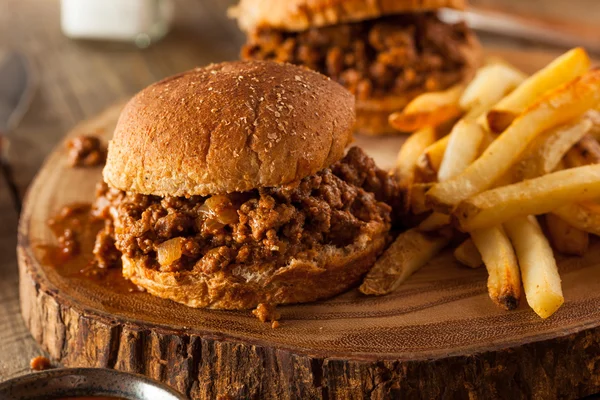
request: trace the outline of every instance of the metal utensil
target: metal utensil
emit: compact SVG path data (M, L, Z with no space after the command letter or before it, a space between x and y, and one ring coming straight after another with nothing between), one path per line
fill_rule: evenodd
M20 194L14 180L11 168L8 161L8 153L9 143L7 135L12 131L21 119L28 107L33 96L34 82L30 64L26 57L20 53L15 51L0 51L0 172L6 181L17 211L20 212L21 204Z
M4 400L14 400L25 399L38 400L80 396L109 396L131 400L184 400L185 396L166 386L141 375L127 373L115 370L98 368L66 368L38 372L14 378L0 384L0 398Z
M580 46L591 52L600 54L600 28L585 23L581 21L576 22L563 20L555 20L529 15L518 15L502 9L483 7L469 7L465 13L456 10L444 9L440 11L440 18L444 21L450 23L464 20L474 30L516 38L525 39L554 46L569 48Z

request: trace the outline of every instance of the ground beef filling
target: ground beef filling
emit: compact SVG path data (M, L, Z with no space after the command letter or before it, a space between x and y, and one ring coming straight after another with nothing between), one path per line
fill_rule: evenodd
M402 95L411 90L423 90L430 91L444 89L462 80L468 60L464 50L472 35L465 23L447 24L439 20L435 13L393 15L366 21L316 28L301 32L288 32L267 28L260 29L251 35L242 52L242 57L248 59L273 60L303 65L327 75L339 82L361 99L392 94Z
M389 226L391 209L387 203L397 196L398 190L393 180L358 148L352 148L344 159L334 165L296 183L273 188L263 188L249 192L205 197L196 196L192 198L151 196L129 193L101 186L94 207L95 216L106 219L105 229L98 234L94 253L99 264L107 266L116 261L115 254L122 253L129 257L142 258L146 267L171 272L195 269L207 274L242 264L267 263L282 267L293 257L311 259L317 256L327 244L342 248L354 242L360 234L369 234L370 222L376 221Z

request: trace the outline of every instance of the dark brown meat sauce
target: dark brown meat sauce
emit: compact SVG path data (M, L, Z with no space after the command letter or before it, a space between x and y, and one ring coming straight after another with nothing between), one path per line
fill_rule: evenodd
M439 20L435 13L395 15L359 22L316 28L301 32L286 32L268 28L260 29L251 36L242 51L242 58L273 60L303 65L332 77L362 99L391 93L401 95L408 90L416 89L437 90L446 88L462 79L463 67L468 61L463 49L472 35L464 23L446 24Z
M324 243L342 247L353 242L360 233L368 232L368 221L390 222L391 207L382 201L392 202L398 191L394 181L358 148L352 148L343 160L295 184L272 188L259 189L252 192L189 198L150 196L123 192L100 185L94 209L95 216L107 219L105 229L99 233L96 241L95 254L100 265L109 265L119 259L119 251L130 257L142 257L149 267L172 272L197 268L208 274L232 265L259 262L283 265L291 257L309 257L317 255ZM180 238L181 257L169 265L159 265L157 252L160 244L174 238ZM113 225L111 214L118 218Z

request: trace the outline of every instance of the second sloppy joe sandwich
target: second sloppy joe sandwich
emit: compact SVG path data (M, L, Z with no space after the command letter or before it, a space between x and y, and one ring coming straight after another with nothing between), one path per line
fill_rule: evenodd
M370 267L388 242L391 210L389 204L398 191L392 179L358 148L352 148L345 154L354 122L354 97L338 84L319 74L296 66L259 61L218 64L196 69L168 78L141 91L125 106L109 146L103 186L95 203L95 213L106 219L106 227L97 240L112 241L121 258L125 277L155 295L191 306L231 309L251 308L260 303L272 304L306 302L333 296L356 284ZM96 248L111 248L101 243L97 242Z
M467 0L240 0L239 4L231 10L230 15L236 18L248 37L247 42L242 51L242 58L281 61L305 66L331 77L352 92L357 98L357 131L364 134L378 135L394 132L387 122L390 113L400 111L414 98L422 93L446 89L470 77L480 62L481 52L479 43L472 31L463 23L446 23L439 18L437 10L445 7L462 10Z

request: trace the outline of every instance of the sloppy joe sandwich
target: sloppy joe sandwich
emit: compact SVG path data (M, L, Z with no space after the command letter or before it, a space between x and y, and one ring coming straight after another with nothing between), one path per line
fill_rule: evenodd
M121 258L124 276L154 295L195 307L230 309L252 308L261 303L273 304L306 302L333 296L355 285L369 269L388 242L391 208L388 204L397 196L397 187L392 179L358 148L347 150L354 122L354 97L340 85L318 73L293 65L262 61L243 61L212 65L191 70L156 83L138 93L124 108L109 146L104 176L94 207L96 215L106 219L105 229L98 235L95 252L99 260L114 258L113 247Z
M242 48L242 58L272 60L303 65L329 76L355 94L357 99L357 131L366 134L384 134L394 132L387 122L390 113L401 110L416 96L425 92L443 90L470 77L479 63L480 45L471 30L463 23L448 24L438 18L436 10L445 7L463 10L466 0L387 0L375 1L353 0L243 0L229 13L236 18L248 37L246 45Z

